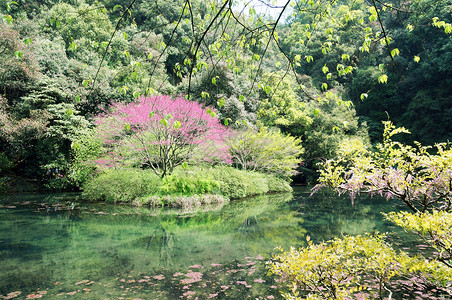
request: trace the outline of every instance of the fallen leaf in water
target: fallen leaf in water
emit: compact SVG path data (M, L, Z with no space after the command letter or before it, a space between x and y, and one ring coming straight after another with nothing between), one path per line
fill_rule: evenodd
M189 266L189 268L199 268L203 269L204 267L202 265L196 264L198 265Z
M69 292L65 294L67 295L73 295L77 293L77 291L72 291L74 292Z
M12 299L17 297L23 292L19 291L15 291L15 292L8 293L7 296L3 297L5 299Z

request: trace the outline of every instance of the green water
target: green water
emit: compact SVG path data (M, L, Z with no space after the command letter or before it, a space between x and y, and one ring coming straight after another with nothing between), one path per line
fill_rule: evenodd
M186 210L136 208L125 206L83 204L77 194L3 196L0 201L0 295L16 292L21 294L15 299L25 299L28 295L50 299L194 299L218 298L223 299L280 299L274 279L266 275L265 263L275 251L275 247L304 246L307 234L315 241L326 240L339 235L392 230L379 213L393 209L393 204L381 199L360 198L352 207L349 198L339 198L331 194L318 194L309 198L309 188L295 188L294 193L261 196L232 202L220 207L204 207L200 209Z

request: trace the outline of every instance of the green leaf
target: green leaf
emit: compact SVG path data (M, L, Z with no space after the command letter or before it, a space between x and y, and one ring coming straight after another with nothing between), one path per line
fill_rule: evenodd
M78 103L80 102L80 95L76 95L75 98L75 102Z
M119 5L115 5L113 8L113 11L120 10L124 9L123 8L122 6L118 4Z
M140 97L141 93L138 91L134 91L133 93L133 97L136 99Z
M325 74L328 73L329 69L325 64L322 68L322 72Z
M128 36L126 32L123 32L124 41L125 39L127 42L127 38Z
M388 76L385 74L381 75L378 77L378 82L384 84L386 84L388 80Z
M7 11L10 11L12 9L12 5L17 5L18 7L18 3L13 1L10 2L6 4L7 6Z
M71 117L69 116L73 115L73 110L69 108L65 110L65 113L66 117Z
M149 118L152 119L155 115L155 111L151 111L149 114Z
M14 19L13 18L11 15L7 15L3 16L3 18L4 22L8 24L12 24Z
M216 115L216 113L210 109L208 109L206 110L207 114L209 114L213 119Z
M69 45L68 50L71 51L75 51L77 49L77 45L76 43L72 41Z
M392 57L399 56L400 51L398 50L400 49L396 48L391 51L391 55Z
M245 96L241 95L239 97L239 101L244 102L245 100Z
M202 67L205 67L206 70L208 70L208 66L206 62L202 61L200 62L197 63L197 68L200 72L202 69Z
M175 121L173 124L173 128L175 129L179 129L181 126L181 122L179 121Z
M14 54L15 57L19 59L22 59L23 55L23 52L21 51L15 51Z
M361 101L363 101L368 98L368 94L366 93L362 93L360 96Z
M124 128L126 131L130 131L130 127L131 129L130 124L124 124Z
M88 86L89 82L89 80L84 80L83 79L82 84L85 88Z
M160 123L166 127L169 125L168 121L166 119L162 118L160 121Z
M305 57L307 62L309 63L313 61L313 57L311 56L307 56Z
M221 99L217 101L217 106L220 107L220 108L225 106L225 100L226 99L222 98Z
M124 85L119 89L120 91L120 92L124 93L122 94L127 94L127 91L130 89L126 86Z
M212 84L216 85L216 79L220 77L216 76L212 78Z
M327 83L323 83L321 86L322 91L323 90L327 90L328 88L328 84Z
M31 45L32 43L32 39L30 38L28 38L24 40L25 45Z

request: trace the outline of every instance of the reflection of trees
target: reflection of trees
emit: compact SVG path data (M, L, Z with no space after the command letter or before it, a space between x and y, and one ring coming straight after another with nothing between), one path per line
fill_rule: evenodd
M371 199L367 196L358 197L352 206L350 199L347 195L340 197L331 192L314 194L310 199L306 197L298 199L304 202L303 207L299 210L306 220L305 227L312 238L315 242L327 240L345 234L354 235L366 232L385 231L385 225L380 212L385 211L390 211L391 207L384 199L376 196Z
M255 250L263 249L262 245L268 245L288 247L289 245L298 246L305 242L306 230L301 225L304 221L297 212L288 212L286 207L279 210L273 210L261 215L247 218L244 222L238 229L234 237L239 241L247 241L247 246Z
M254 217L250 217L246 218L242 224L238 229L238 231L242 233L243 235L248 236L248 235L250 232L251 231L255 231L257 230L258 220L256 216L252 216Z
M176 239L176 235L164 229L160 224L160 227L156 228L153 234L149 238L145 249L148 250L152 244L158 249L159 257L159 266L171 267L173 264L174 251Z

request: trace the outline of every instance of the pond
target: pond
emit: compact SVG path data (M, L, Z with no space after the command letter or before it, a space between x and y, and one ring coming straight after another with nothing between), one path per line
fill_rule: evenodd
M15 299L35 298L64 299L275 299L281 298L273 278L267 275L265 264L277 247L305 246L307 234L316 242L333 238L342 234L358 234L366 232L384 232L393 230L389 223L383 220L380 212L393 210L394 204L379 198L360 198L352 205L348 197L338 197L333 194L319 194L309 197L309 187L295 187L293 193L268 195L233 201L220 207L206 207L190 210L137 208L128 206L82 203L78 194L33 195L2 196L0 206L0 295L19 296Z

